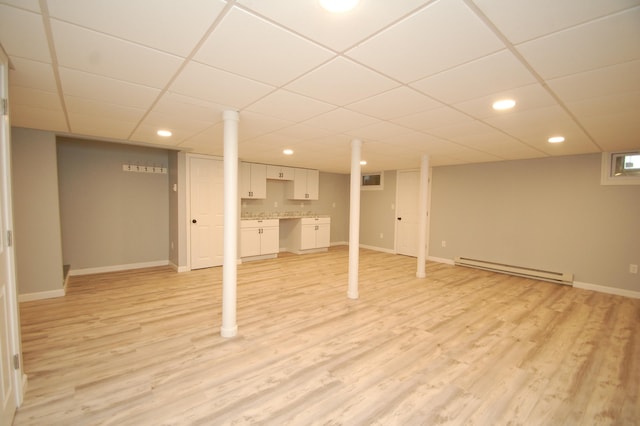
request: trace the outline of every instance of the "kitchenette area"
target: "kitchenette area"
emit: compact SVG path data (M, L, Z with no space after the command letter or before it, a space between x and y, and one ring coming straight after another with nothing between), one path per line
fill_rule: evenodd
M320 202L320 175L318 170L241 162L239 170L239 190L241 198L241 216L239 242L241 262L274 258L284 251L302 255L312 253L327 251L331 243L331 216L326 210L337 207L335 201L327 203L332 194L323 194L324 202Z

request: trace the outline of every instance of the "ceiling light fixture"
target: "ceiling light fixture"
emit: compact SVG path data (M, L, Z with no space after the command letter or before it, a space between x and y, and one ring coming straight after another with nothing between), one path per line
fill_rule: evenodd
M162 137L168 137L172 136L172 132L168 130L158 130L156 134Z
M367 163L367 161L363 160L361 160L360 163L360 165L366 165Z
M294 151L291 149L284 149L283 152L286 155L292 155Z
M357 5L360 0L319 0L322 7L330 12L335 13L343 13L353 9Z
M555 137L550 137L548 140L549 143L560 143L565 141L565 138L561 136L553 136Z
M516 103L515 100L509 99L503 99L505 100L500 100L493 103L492 107L496 110L503 110L510 109L514 107Z

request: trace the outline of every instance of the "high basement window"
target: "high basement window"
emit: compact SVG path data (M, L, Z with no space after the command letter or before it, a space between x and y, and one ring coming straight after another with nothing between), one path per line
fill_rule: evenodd
M602 165L601 184L606 185L640 185L640 151L633 151L629 152L602 153Z

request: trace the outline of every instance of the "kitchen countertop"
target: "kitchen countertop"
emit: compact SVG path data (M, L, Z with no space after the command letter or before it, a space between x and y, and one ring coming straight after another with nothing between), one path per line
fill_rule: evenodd
M272 215L264 214L266 215L246 216L242 216L240 220L257 220L280 219L290 219L313 218L330 218L330 215L306 214L294 214L290 215L284 214L277 215L277 214Z

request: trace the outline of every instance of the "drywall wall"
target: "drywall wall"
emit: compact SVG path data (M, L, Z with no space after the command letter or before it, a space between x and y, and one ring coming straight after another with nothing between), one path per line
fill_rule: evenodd
M169 199L168 174L125 172L122 167L126 163L168 167L169 158L166 150L121 144L62 138L58 138L57 148L63 256L65 264L70 264L72 273L123 268L168 263L169 253Z
M286 182L273 180L267 180L267 198L263 200L241 200L241 215L252 214L294 212L309 212L331 216L331 243L344 243L348 241L349 195L349 175L320 172L319 179L319 200L311 201L289 200L286 196Z
M179 271L186 271L188 266L187 251L187 240L186 195L187 191L186 182L186 154L183 152L171 151L168 153L169 161L169 225L169 261L172 266Z
M14 239L15 243L18 293L22 296L29 295L36 299L63 295L63 261L61 243L55 135L49 132L19 128L13 128L11 137L12 141L12 188L14 215Z
M395 223L396 181L397 171L385 171L383 189L379 190L362 190L360 202L360 244L366 246L393 252L395 249Z
M640 275L629 273L629 264L640 264L640 186L600 186L600 154L585 155L454 166L434 167L432 177L430 239L430 256L449 259L459 256L475 258L547 270L574 273L576 282L640 292ZM442 241L446 241L446 247L442 247Z

